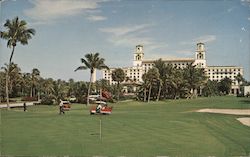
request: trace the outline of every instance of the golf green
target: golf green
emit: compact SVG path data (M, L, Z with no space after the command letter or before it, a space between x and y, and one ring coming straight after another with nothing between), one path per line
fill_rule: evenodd
M243 125L235 119L243 116L208 113L197 113L196 110L204 108L225 108L250 109L250 98L220 97L201 98L190 100L170 100L146 103L134 101L130 101L108 104L113 107L113 111L111 115L89 115L89 107L79 104L72 104L71 110L67 111L65 115L59 115L58 106L49 106L41 105L28 107L28 112L23 112L22 109L12 109L8 111L5 109L1 109L1 152L0 156L94 156L137 156L135 157L171 156L246 156L250 155L250 127ZM101 137L100 134L100 121L101 123Z

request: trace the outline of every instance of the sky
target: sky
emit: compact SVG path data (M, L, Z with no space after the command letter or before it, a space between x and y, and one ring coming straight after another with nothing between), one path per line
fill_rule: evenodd
M17 16L28 23L28 27L36 29L36 34L29 42L29 44L24 46L19 43L16 47L13 61L19 65L23 72L31 72L33 68L39 68L42 77L67 80L71 78L78 81L80 80L89 81L89 70L73 72L81 64L80 58L84 58L85 54L99 52L101 57L105 59L105 63L110 67L125 67L132 66L133 54L136 45L141 44L144 46L145 59L174 58L194 58L197 42L205 42L207 64L211 66L242 66L244 69L244 77L250 81L250 0L143 0L1 0L0 5L0 20L1 24L0 29L5 30L3 26L7 19L12 19ZM7 47L6 41L0 39L0 66L2 67L9 60L11 49ZM99 71L98 78L102 77Z

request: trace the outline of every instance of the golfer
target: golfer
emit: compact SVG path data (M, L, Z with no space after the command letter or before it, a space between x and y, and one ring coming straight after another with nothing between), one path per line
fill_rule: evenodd
M62 113L65 114L63 107L63 102L64 101L60 100L59 107L59 112L60 116Z

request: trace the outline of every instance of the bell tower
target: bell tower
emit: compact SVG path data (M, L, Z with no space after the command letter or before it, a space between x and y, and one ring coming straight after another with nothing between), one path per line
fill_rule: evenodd
M197 43L197 48L195 54L195 60L194 65L196 65L198 69L199 68L205 68L206 66L206 58L205 54L206 54L205 48L205 44L203 43Z
M141 66L142 65L142 61L144 56L143 47L143 45L137 45L134 53L133 66Z

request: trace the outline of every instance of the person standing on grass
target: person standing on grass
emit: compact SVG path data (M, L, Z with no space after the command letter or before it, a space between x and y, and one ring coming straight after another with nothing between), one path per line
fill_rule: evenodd
M26 102L24 102L23 107L25 113L27 110Z
M60 100L59 107L59 112L60 116L62 113L65 114L63 107L63 102L64 101Z

